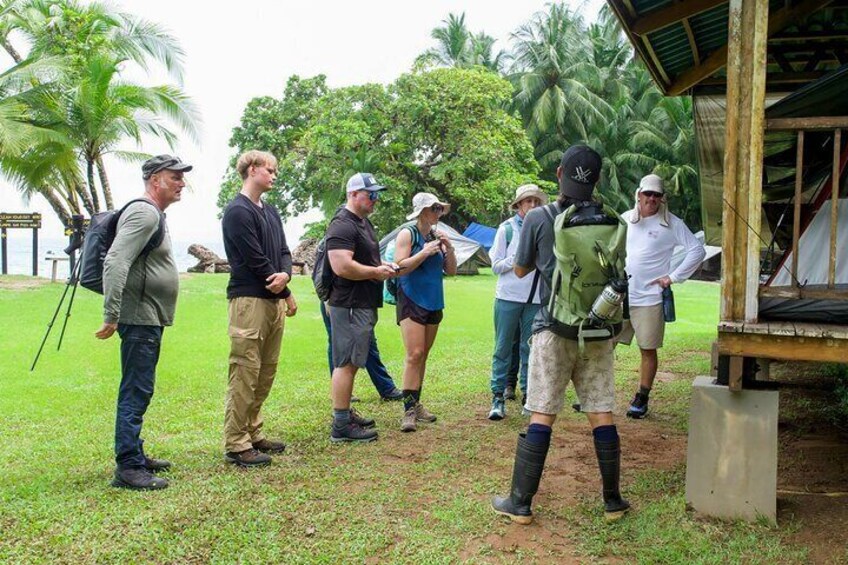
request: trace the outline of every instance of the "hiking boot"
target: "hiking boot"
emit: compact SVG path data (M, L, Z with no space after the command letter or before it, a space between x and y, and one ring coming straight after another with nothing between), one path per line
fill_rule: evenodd
M144 467L145 469L151 472L163 471L169 469L171 466L171 462L163 459L155 459L145 456Z
M355 409L351 408L350 411L350 421L365 429L371 428L375 427L376 423L374 419L364 417L359 414Z
M505 408L505 402L504 397L498 396L494 396L492 401L492 405L488 417L489 420L498 421L504 419L506 415Z
M531 411L526 408L526 395L522 394L521 399L521 416L525 418L529 418L532 415Z
M384 395L380 396L383 401L398 401L403 399L403 393L400 389L394 388Z
M515 387L511 385L507 385L504 392L504 398L507 400L516 400Z
M416 416L416 412L414 408L409 408L411 409L406 410L403 416L401 424L401 432L413 432L417 430Z
M132 490L159 490L167 488L169 483L166 479L154 476L150 471L143 467L139 468L134 468L116 469L113 480L111 484L113 487L124 488Z
M635 419L641 419L645 417L648 411L648 397L640 392L637 392L627 411L626 416Z
M238 466L243 467L250 467L266 465L271 463L272 459L269 455L260 452L253 448L252 448L239 452L227 452L225 455L225 460Z
M415 416L417 421L419 421L431 423L436 421L437 417L431 413L419 402L417 402L414 407Z
M276 441L263 438L263 439L252 444L253 449L265 453L280 453L284 452L286 448L286 444L281 441Z
M334 443L348 442L363 443L374 441L378 439L378 434L376 430L372 429L365 429L351 420L346 426L339 428L332 424L331 428L330 441Z

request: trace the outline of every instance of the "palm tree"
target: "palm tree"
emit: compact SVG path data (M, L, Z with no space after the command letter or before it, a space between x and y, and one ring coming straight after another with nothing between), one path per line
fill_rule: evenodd
M496 72L500 71L505 56L503 52L494 53L494 38L482 32L474 35L465 24L465 13L458 16L452 13L442 22L444 26L435 28L431 33L431 37L437 41L437 46L426 51L416 58L416 67L429 67L433 66L467 68L474 66L482 66Z
M133 61L147 72L151 60L163 65L175 80L182 81L184 52L175 39L160 26L127 13L116 12L109 5L97 2L83 4L74 0L6 0L0 3L0 36L4 39L3 46L16 62L20 62L20 56L7 39L9 32L16 31L23 35L30 45L30 59L53 55L71 56L79 64L83 64L88 57L101 53L107 53L120 60Z
M145 87L120 80L119 69L125 62L133 62L146 71L150 62L160 63L178 82L182 77L182 51L173 38L157 25L98 3L82 4L74 0L8 0L0 3L0 44L20 66L24 63L8 39L12 30L22 35L29 44L29 62L60 60L63 73L53 81L43 82L36 77L31 84L33 95L28 98L28 115L32 123L55 134L49 139L34 140L25 151L0 156L0 167L26 197L41 192L63 221L83 208L92 214L114 205L103 157L109 152L122 159L141 159L144 154L117 150L119 143L128 137L140 143L142 135L147 134L164 139L173 147L177 135L163 121L171 122L195 140L197 136L198 113L185 94L175 86ZM100 183L100 190L96 188L95 171Z
M562 150L573 143L586 141L593 130L604 125L613 113L613 109L597 92L600 80L591 59L592 47L581 17L562 4L551 4L548 12L539 12L526 24L513 33L512 71L509 77L515 88L514 105L536 150L537 159L550 180Z
M187 96L178 88L171 86L146 87L120 80L118 73L119 60L103 57L94 57L80 72L78 84L57 94L53 103L41 108L47 120L54 124L54 129L63 133L79 151L84 165L87 189L84 201L89 212L93 214L101 210L101 200L95 182L95 168L100 179L100 189L106 209L113 209L112 195L102 157L110 152L123 159L141 159L143 154L117 150L118 144L127 137L140 144L144 133L166 140L172 147L178 138L175 132L162 122L161 117L167 118L193 139L197 139L197 112Z

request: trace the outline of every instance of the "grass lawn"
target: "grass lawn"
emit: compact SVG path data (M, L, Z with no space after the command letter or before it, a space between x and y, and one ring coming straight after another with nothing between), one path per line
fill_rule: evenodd
M377 419L381 440L367 445L332 445L328 440L330 410L325 333L309 278L299 276L292 282L300 307L297 316L287 321L279 374L265 409L268 436L286 440L289 449L269 467L245 471L223 463L222 430L228 347L224 275L190 275L183 278L175 326L165 331L155 396L146 418L144 432L148 454L173 461L169 490L142 494L111 488L113 427L119 368L117 336L103 343L92 336L101 320L101 297L80 289L60 353L52 336L35 372L28 370L63 288L59 284L0 289L0 532L0 563L79 562L429 563L480 562L578 562L601 560L652 563L804 562L805 549L784 542L793 525L728 524L695 518L685 510L680 445L685 445L690 379L709 370L709 350L718 317L718 285L694 282L676 287L678 321L669 327L660 369L674 374L661 383L651 401L658 416L644 428L678 445L675 461L662 452L642 454L628 435L638 424L621 422L623 443L635 459L624 457L625 492L635 507L630 516L615 525L605 525L600 516L600 487L587 428L579 414L564 414L554 429L555 438L579 438L586 478L571 490L559 490L557 458L550 458L538 500L536 525L522 529L489 511L489 495L508 490L516 433L526 425L511 402L507 420L494 424L485 419L491 358L493 275L446 279L447 312L429 363L423 399L440 420L412 434L399 433L400 404L380 402L364 372L357 379L358 410ZM402 345L392 309L385 309L376 332L383 358L400 385ZM617 363L620 414L635 387L638 350L619 347ZM556 454L569 455L570 445L557 443ZM9 276L12 286L27 279ZM53 333L59 334L63 311Z

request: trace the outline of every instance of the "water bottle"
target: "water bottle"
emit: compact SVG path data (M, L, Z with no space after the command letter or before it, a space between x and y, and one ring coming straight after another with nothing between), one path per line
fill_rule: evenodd
M607 284L592 305L589 314L592 321L598 324L603 324L614 318L619 312L625 296L627 292L627 281L623 279L616 279Z
M665 322L674 322L676 319L673 293L670 286L662 289L662 297L663 317Z

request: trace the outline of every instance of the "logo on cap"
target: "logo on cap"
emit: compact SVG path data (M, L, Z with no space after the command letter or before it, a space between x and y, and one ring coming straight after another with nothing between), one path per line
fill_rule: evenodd
M590 177L592 173L592 169L585 169L580 166L576 166L575 173L572 177L572 179L582 183L590 183Z

